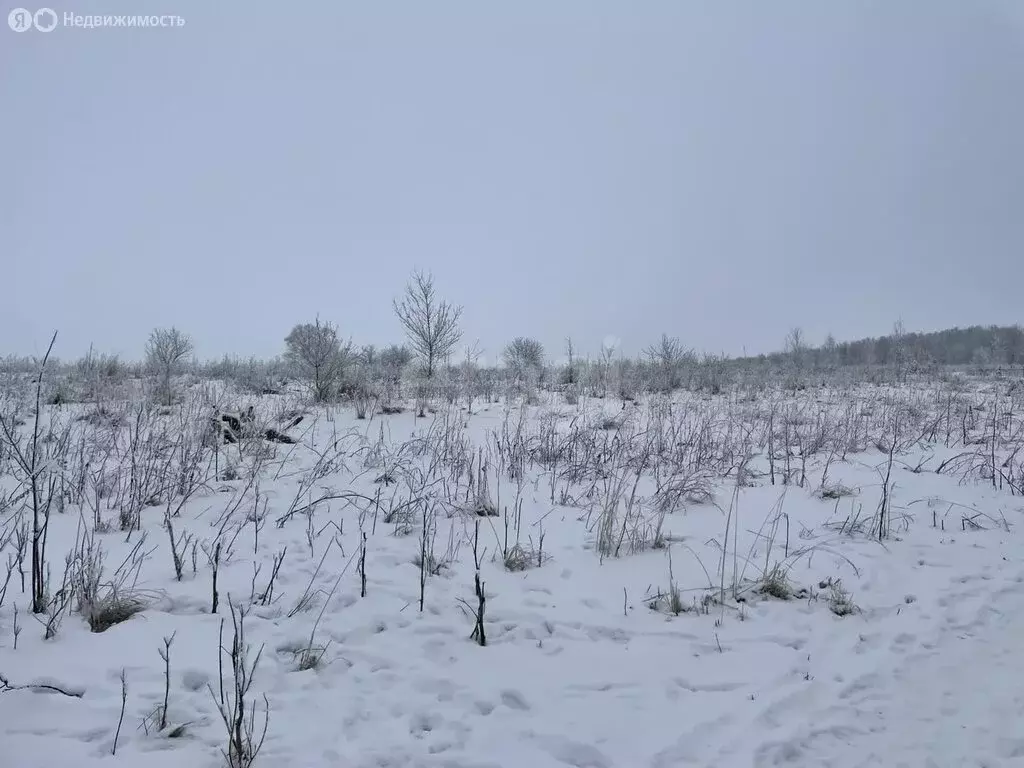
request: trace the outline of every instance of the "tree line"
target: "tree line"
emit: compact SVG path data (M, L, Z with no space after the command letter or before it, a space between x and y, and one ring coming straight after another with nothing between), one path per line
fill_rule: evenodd
M1024 330L1019 326L976 325L965 328L958 327L928 332L908 332L898 321L889 335L838 342L829 334L820 346L811 346L805 343L800 329L792 329L782 351L747 360L758 360L778 365L802 364L807 367L819 368L890 366L923 369L936 366L1024 366Z
M792 328L778 352L730 359L724 355L698 354L677 337L666 334L632 359L606 341L596 358L580 358L571 338L565 339L561 362L553 365L539 340L517 336L502 349L501 365L485 368L477 364L482 352L476 343L455 351L464 334L459 326L463 308L440 297L430 274L417 270L391 306L406 336L404 344L356 346L331 323L316 319L295 325L284 338L284 355L271 361L225 359L204 364L195 359L192 337L175 327L151 331L142 364L123 363L115 356L92 353L70 365L53 364L83 392L56 392L55 401L88 398L114 380L147 375L154 400L169 405L175 400L174 377L187 370L202 376L236 381L254 392L272 393L290 380L302 380L314 401L325 402L346 398L395 403L407 394L410 381L419 401L447 389L450 398L471 390L488 397L504 386L531 397L540 388L560 387L569 391L628 399L641 391L671 391L682 388L716 393L740 377L784 377L789 386L805 386L815 377L847 368L884 369L902 381L908 375L942 366L1024 366L1024 331L1019 325L954 328L931 332L908 332L900 321L887 336L839 342L830 334L818 347L808 343L801 328ZM8 357L1 369L11 372L35 370L36 361Z

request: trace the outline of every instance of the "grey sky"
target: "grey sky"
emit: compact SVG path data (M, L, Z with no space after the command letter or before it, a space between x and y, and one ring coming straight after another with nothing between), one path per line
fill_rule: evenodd
M0 300L0 353L38 353L54 327L62 332L57 354L68 359L96 347L135 358L152 326L174 324L194 335L200 356L278 354L290 326L320 314L360 344L402 340L390 306L414 265L433 271L441 294L465 306L463 329L493 357L512 335L535 336L557 357L566 334L591 354L611 334L632 354L666 331L696 348L733 354L778 349L789 326L803 325L811 341L886 333L899 314L910 329L1021 321L1024 223L1024 11L1015 0L731 2L549 0L285 3L98 0L53 8L58 12L179 14L187 21L181 29L57 29L52 33L0 31L0 250L4 286Z

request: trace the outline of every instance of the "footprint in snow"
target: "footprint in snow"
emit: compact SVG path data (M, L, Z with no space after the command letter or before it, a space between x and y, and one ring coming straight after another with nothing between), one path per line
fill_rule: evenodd
M612 768L612 761L595 747L591 745L557 736L549 736L535 735L534 739L538 745L556 760L567 765L577 768Z
M196 692L204 689L211 678L205 671L195 668L189 668L182 671L181 676L181 682L184 689L189 691Z
M523 695L517 691L508 689L501 692L500 696L502 703L510 708L522 711L526 711L530 710L530 706Z

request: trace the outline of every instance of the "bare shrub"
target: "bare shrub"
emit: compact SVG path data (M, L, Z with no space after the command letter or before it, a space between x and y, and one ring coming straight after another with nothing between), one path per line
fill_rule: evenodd
M806 589L796 587L789 578L788 568L781 563L777 563L765 572L756 590L759 594L783 600L806 597L808 593Z
M517 543L511 546L504 555L503 562L506 569L511 572L521 572L536 567L540 567L551 558L543 549L544 536L542 532L535 547L532 542L525 543Z
M152 331L146 345L146 363L150 370L157 378L156 399L164 405L169 406L174 403L174 395L172 380L181 363L194 349L192 340L185 334L174 327L168 329L158 328Z
M327 402L336 396L340 385L351 350L351 343L342 344L338 335L336 327L329 323L322 324L318 319L312 324L307 323L295 326L285 339L287 348L286 358L296 369L299 375L310 381L312 396L316 402Z
M818 498L824 500L838 500L844 498L851 497L856 495L856 491L849 487L839 483L826 483L817 489L814 494Z
M55 332L39 365L35 385L35 410L31 433L22 434L16 412L0 413L0 445L9 458L17 483L26 490L31 511L32 529L31 547L32 611L37 614L48 611L46 547L51 513L55 504L63 503L62 484L63 476L60 470L68 453L70 428L63 428L51 418L44 426L42 394L44 373L57 337Z
M659 342L647 348L645 352L655 370L656 387L663 391L671 391L680 387L682 382L682 369L684 362L692 356L691 352L683 347L678 338L663 334Z
M375 398L369 383L364 381L356 384L352 397L356 418L360 420L366 419L368 413L372 411L373 405Z
M570 384L565 387L563 394L566 404L574 406L579 403L579 394L575 384Z
M329 646L325 645L321 646L308 645L300 649L296 654L296 669L299 671L317 670L323 667L327 650Z
M224 619L221 620L219 652L219 690L207 686L225 728L227 745L222 752L229 768L248 768L253 765L265 739L269 723L269 701L264 693L264 715L262 728L257 730L256 704L250 698L255 673L262 655L262 646L250 660L251 648L245 638L246 609L231 602L229 597L233 634L230 648L224 646ZM230 662L230 680L225 688L224 658Z
M709 472L702 470L691 470L687 468L679 468L662 483L656 493L655 502L658 509L670 513L688 504L706 504L714 501L712 482L713 478Z
M828 605L831 612L836 615L841 617L851 615L859 610L853 602L851 595L841 584L840 579L830 580L829 580L821 586L825 587L826 585L829 591L828 598Z
M148 607L150 598L148 594L135 587L143 564L149 556L144 548L146 536L142 536L109 579L104 578L106 556L101 543L96 540L95 532L80 533L75 551L68 557L72 587L79 611L85 619L93 633L99 633L128 620Z

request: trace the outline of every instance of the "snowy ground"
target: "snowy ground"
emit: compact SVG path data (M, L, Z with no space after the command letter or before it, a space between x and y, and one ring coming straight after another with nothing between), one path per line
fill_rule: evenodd
M247 476L267 444L221 447L217 470L230 461L239 479L212 479L171 518L177 537L196 536L177 581L163 520L168 501L141 511L146 554L133 589L146 597L145 611L96 634L70 604L53 639L43 640L46 617L33 617L16 568L0 612L0 673L20 689L0 693L0 764L17 768L87 765L222 766L225 735L209 685L218 689L218 635L223 621L230 646L230 603L243 605L251 660L262 646L251 694L260 731L266 695L270 724L255 766L637 767L706 766L992 766L1024 764L1024 696L1016 650L1024 631L1023 499L974 468L935 474L942 460L985 448L946 442L946 423L929 440L908 441L896 451L887 490L889 522L880 542L875 527L888 464L884 414L863 415L887 395L861 392L806 400L802 418L792 420L804 446L820 413L862 414L828 439L852 448L830 462L826 485L851 491L837 499L818 498L828 448L811 451L804 469L791 446L789 484L778 465L773 486L764 449L740 473L725 471L736 445L759 446L765 423L758 404L685 397L668 418L680 429L671 435L716 468L712 501L685 500L661 519L654 500L654 462L643 467L634 497L637 452L627 463L623 446L648 445L655 406L594 402L525 408L475 404L472 416L458 408L417 419L409 412L357 421L348 408L308 415L292 432L301 442L264 454L257 483ZM52 516L48 545L52 583L60 585L65 556L96 517L92 506L70 504ZM595 439L593 473L570 483L544 457L543 440L575 431ZM141 539L120 531L109 498L100 507L107 580ZM502 552L515 542L517 486L504 464L520 445L531 448L522 478L519 541L531 562L522 572L505 568ZM487 646L470 640L476 606L472 541L478 523ZM150 719L165 699L163 638L172 636L167 726L161 733ZM223 553L219 573L219 614L212 615L211 551L220 531ZM602 511L610 514L618 555L598 553ZM481 455L487 466L487 498L499 516L477 517ZM791 600L765 594L766 576L778 565ZM419 560L426 518L428 565L421 612ZM360 597L361 531L366 533L366 597ZM128 688L116 755L111 754L122 705L122 669ZM286 551L271 595L261 600L280 552ZM301 671L302 651L311 647L322 663ZM627 420L616 429L599 429L605 416ZM31 686L48 681L80 697ZM986 431L983 413L974 424L976 436ZM15 605L21 631L14 650ZM1000 461L1013 446L998 442ZM268 414L282 405L256 402ZM1012 411L1005 434L1017 434ZM391 470L395 483L374 482Z

